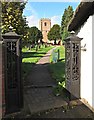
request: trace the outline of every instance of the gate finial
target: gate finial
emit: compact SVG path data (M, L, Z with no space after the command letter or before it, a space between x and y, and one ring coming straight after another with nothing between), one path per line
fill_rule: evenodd
M71 31L70 34L73 35L75 34L75 31Z
M10 33L11 32L13 31L13 27L11 25L9 28Z

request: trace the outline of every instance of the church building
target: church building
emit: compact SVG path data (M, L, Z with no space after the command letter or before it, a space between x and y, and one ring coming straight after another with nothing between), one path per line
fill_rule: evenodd
M46 43L48 43L48 39L47 35L51 28L51 20L47 18L42 18L39 22L39 29L42 31L43 37L42 41Z

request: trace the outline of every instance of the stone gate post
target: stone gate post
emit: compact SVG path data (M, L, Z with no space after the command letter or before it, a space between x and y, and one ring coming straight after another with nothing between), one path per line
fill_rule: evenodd
M3 49L4 47L3 51L4 67L4 82L5 98L5 114L9 114L11 113L20 111L23 106L23 83L21 77L21 40L20 38L21 36L12 31L12 27L9 27L10 31L9 32L2 35L3 41Z
M67 38L66 37L65 44L65 62L66 60L65 65L66 67L65 68L66 84L66 88L74 97L79 98L80 98L80 74L81 58L81 42L82 38L77 37L75 34L71 34L71 36ZM72 99L72 96L71 97Z

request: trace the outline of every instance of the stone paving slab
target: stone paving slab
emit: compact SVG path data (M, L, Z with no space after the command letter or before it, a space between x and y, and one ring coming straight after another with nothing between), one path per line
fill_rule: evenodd
M52 79L50 74L49 73L48 68L48 64L41 64L43 65L39 64L36 64L36 65L32 67L32 71L28 77L27 80L26 86L39 86L37 87L41 86L39 87L44 86L52 86L56 85L56 84L55 80Z
M28 104L31 114L38 113L36 112L41 112L49 109L61 107L63 106L63 107L67 106L67 102L62 99L63 98L59 96L55 96L53 93L53 88L51 87L47 88L32 88L28 90L27 89L26 96L26 100Z

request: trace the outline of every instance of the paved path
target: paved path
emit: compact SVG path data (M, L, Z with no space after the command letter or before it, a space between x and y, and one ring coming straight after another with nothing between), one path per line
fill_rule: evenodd
M53 93L53 89L56 84L55 80L52 79L48 70L48 65L50 61L50 56L52 52L52 50L50 50L44 57L40 59L37 63L32 69L32 71L30 75L28 76L27 81L28 81L26 86L25 89L26 90L25 94L25 98L28 104L28 106L30 110L31 114L32 114L46 110L54 108L57 108L65 105L66 107L67 102L63 100L60 96L56 97Z

